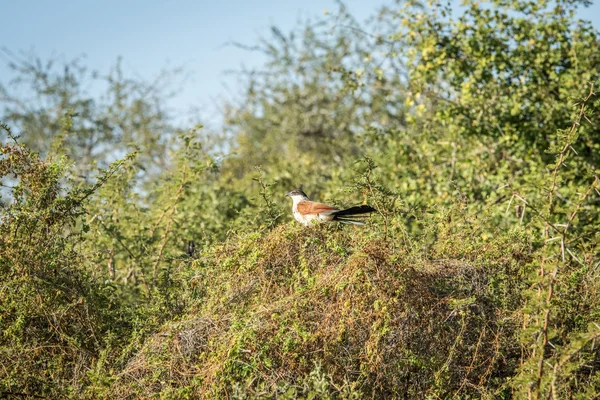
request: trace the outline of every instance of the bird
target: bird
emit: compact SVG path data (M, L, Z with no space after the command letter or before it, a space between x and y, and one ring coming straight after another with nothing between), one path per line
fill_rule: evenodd
M286 196L291 198L293 202L292 209L295 220L306 226L315 223L331 222L336 221L347 224L364 225L363 221L352 219L362 217L369 213L377 211L376 209L367 205L356 206L341 210L335 207L322 203L313 201L300 189L287 192Z

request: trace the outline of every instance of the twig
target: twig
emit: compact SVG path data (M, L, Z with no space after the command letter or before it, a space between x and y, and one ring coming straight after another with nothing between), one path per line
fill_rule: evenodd
M548 342L548 330L550 318L550 305L554 292L554 284L555 278L558 272L558 264L550 277L548 285L546 298L544 303L545 307L542 324L541 334L537 340L541 340L540 347L540 353L538 356L538 363L536 378L533 384L535 400L540 398L542 377L544 373L544 363L546 356L546 349ZM552 214L554 199L554 193L556 189L559 169L564 165L564 161L571 146L571 141L569 139L559 154L557 162L553 170L552 177L552 183L548 195L548 202L547 215L548 217ZM588 95L581 103L580 110L569 131L569 137L573 136L572 135L580 124L581 119L584 114L587 101L595 95L592 82ZM540 278L542 282L545 276L545 271L546 253L545 251L540 264ZM563 237L561 241L561 251L564 260L564 241L570 222L563 231L559 231ZM549 237L549 231L546 227L543 249L547 249ZM546 222L548 226L556 230L558 229L539 213L537 214ZM569 222L573 219L579 209L579 205L571 215ZM538 292L538 296L542 296L542 286L540 285ZM580 202L581 203L585 197L583 197ZM535 356L535 350L532 356ZM586 194L590 192L589 189Z

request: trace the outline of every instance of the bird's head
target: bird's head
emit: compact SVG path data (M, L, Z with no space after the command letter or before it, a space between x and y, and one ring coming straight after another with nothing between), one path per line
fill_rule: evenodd
M305 198L308 199L308 196L301 190L303 189L297 189L286 193L286 195L285 196L293 198L297 197L301 198Z

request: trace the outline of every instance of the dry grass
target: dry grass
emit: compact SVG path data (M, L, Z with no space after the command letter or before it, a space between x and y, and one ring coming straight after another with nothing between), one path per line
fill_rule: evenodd
M147 340L142 350L131 359L111 388L111 393L120 397L149 397L159 394L179 397L185 394L202 397L273 397L293 390L294 395L317 393L307 380L318 365L326 378L326 392L330 395L399 398L411 398L425 393L435 398L456 395L491 396L504 385L504 378L514 373L520 350L515 332L522 320L515 306L520 303L518 282L506 279L518 279L517 271L527 263L529 247L521 243L498 239L494 243L473 241L473 246L459 258L444 258L444 254L452 254L452 239L431 250L429 257L397 247L394 243L373 238L353 230L336 231L317 228L306 230L281 226L264 237L256 234L230 241L197 261L189 295L197 298L184 321L170 324Z

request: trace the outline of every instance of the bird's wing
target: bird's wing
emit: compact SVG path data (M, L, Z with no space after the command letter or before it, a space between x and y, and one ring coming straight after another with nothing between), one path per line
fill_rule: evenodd
M338 210L338 208L322 203L310 201L302 201L297 205L297 209L299 213L304 215L317 214L332 212Z

